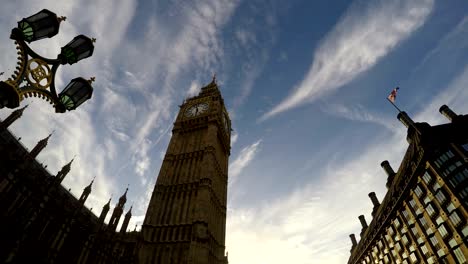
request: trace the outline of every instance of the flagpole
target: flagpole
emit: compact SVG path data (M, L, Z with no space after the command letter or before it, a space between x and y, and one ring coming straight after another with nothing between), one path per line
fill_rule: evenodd
M401 114L404 112L402 111L401 111L388 97L387 99L399 112ZM421 135L421 133L417 127L410 124L416 131L417 133Z
M402 112L388 97L387 99L399 112L400 114Z

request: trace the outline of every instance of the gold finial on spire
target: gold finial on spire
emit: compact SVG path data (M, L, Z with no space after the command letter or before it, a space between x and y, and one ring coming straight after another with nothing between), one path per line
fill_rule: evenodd
M58 17L58 19L59 23L63 21L66 21L67 17L63 16L62 16Z

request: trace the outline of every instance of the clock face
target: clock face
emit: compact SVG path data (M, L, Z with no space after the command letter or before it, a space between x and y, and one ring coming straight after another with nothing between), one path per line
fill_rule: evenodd
M205 112L209 109L209 107L207 103L199 103L189 107L185 112L185 116L188 117L192 117L197 116Z

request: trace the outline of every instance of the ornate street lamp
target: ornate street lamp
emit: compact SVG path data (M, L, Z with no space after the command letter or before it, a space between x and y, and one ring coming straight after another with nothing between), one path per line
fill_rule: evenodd
M93 90L91 84L95 78L93 77L87 80L80 77L73 79L58 96L55 87L55 75L59 66L65 64L73 64L92 55L94 50L94 43L96 39L91 39L83 35L78 35L65 46L61 48L61 52L56 59L50 59L40 56L30 48L26 42L28 43L48 37L49 39L58 33L60 22L67 19L64 17L59 17L54 13L45 9L38 13L22 20L18 22L18 27L12 30L10 38L15 41L18 57L18 64L12 76L7 81L0 81L0 107L16 108L23 99L29 97L38 97L50 102L54 107L58 113L63 113L67 110L73 110L86 101L91 98Z

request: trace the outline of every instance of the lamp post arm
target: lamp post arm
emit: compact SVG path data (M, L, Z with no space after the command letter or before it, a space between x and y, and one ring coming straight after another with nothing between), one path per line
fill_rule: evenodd
M19 32L18 33L19 29L17 28L16 28L12 30L12 32L10 38L14 40L26 51L26 55L28 55L32 57L33 58L42 60L47 63L53 65L57 63L60 64L65 64L66 62L61 63L61 60L57 59L52 59L44 57L38 54L33 50L29 47L29 46L22 38Z
M55 88L55 78L56 72L58 68L60 65L59 63L55 63L52 67L51 71L52 77L51 83L49 88L51 92L51 95L55 102L58 103L59 103L59 100L58 95ZM58 61L60 60L55 60Z

